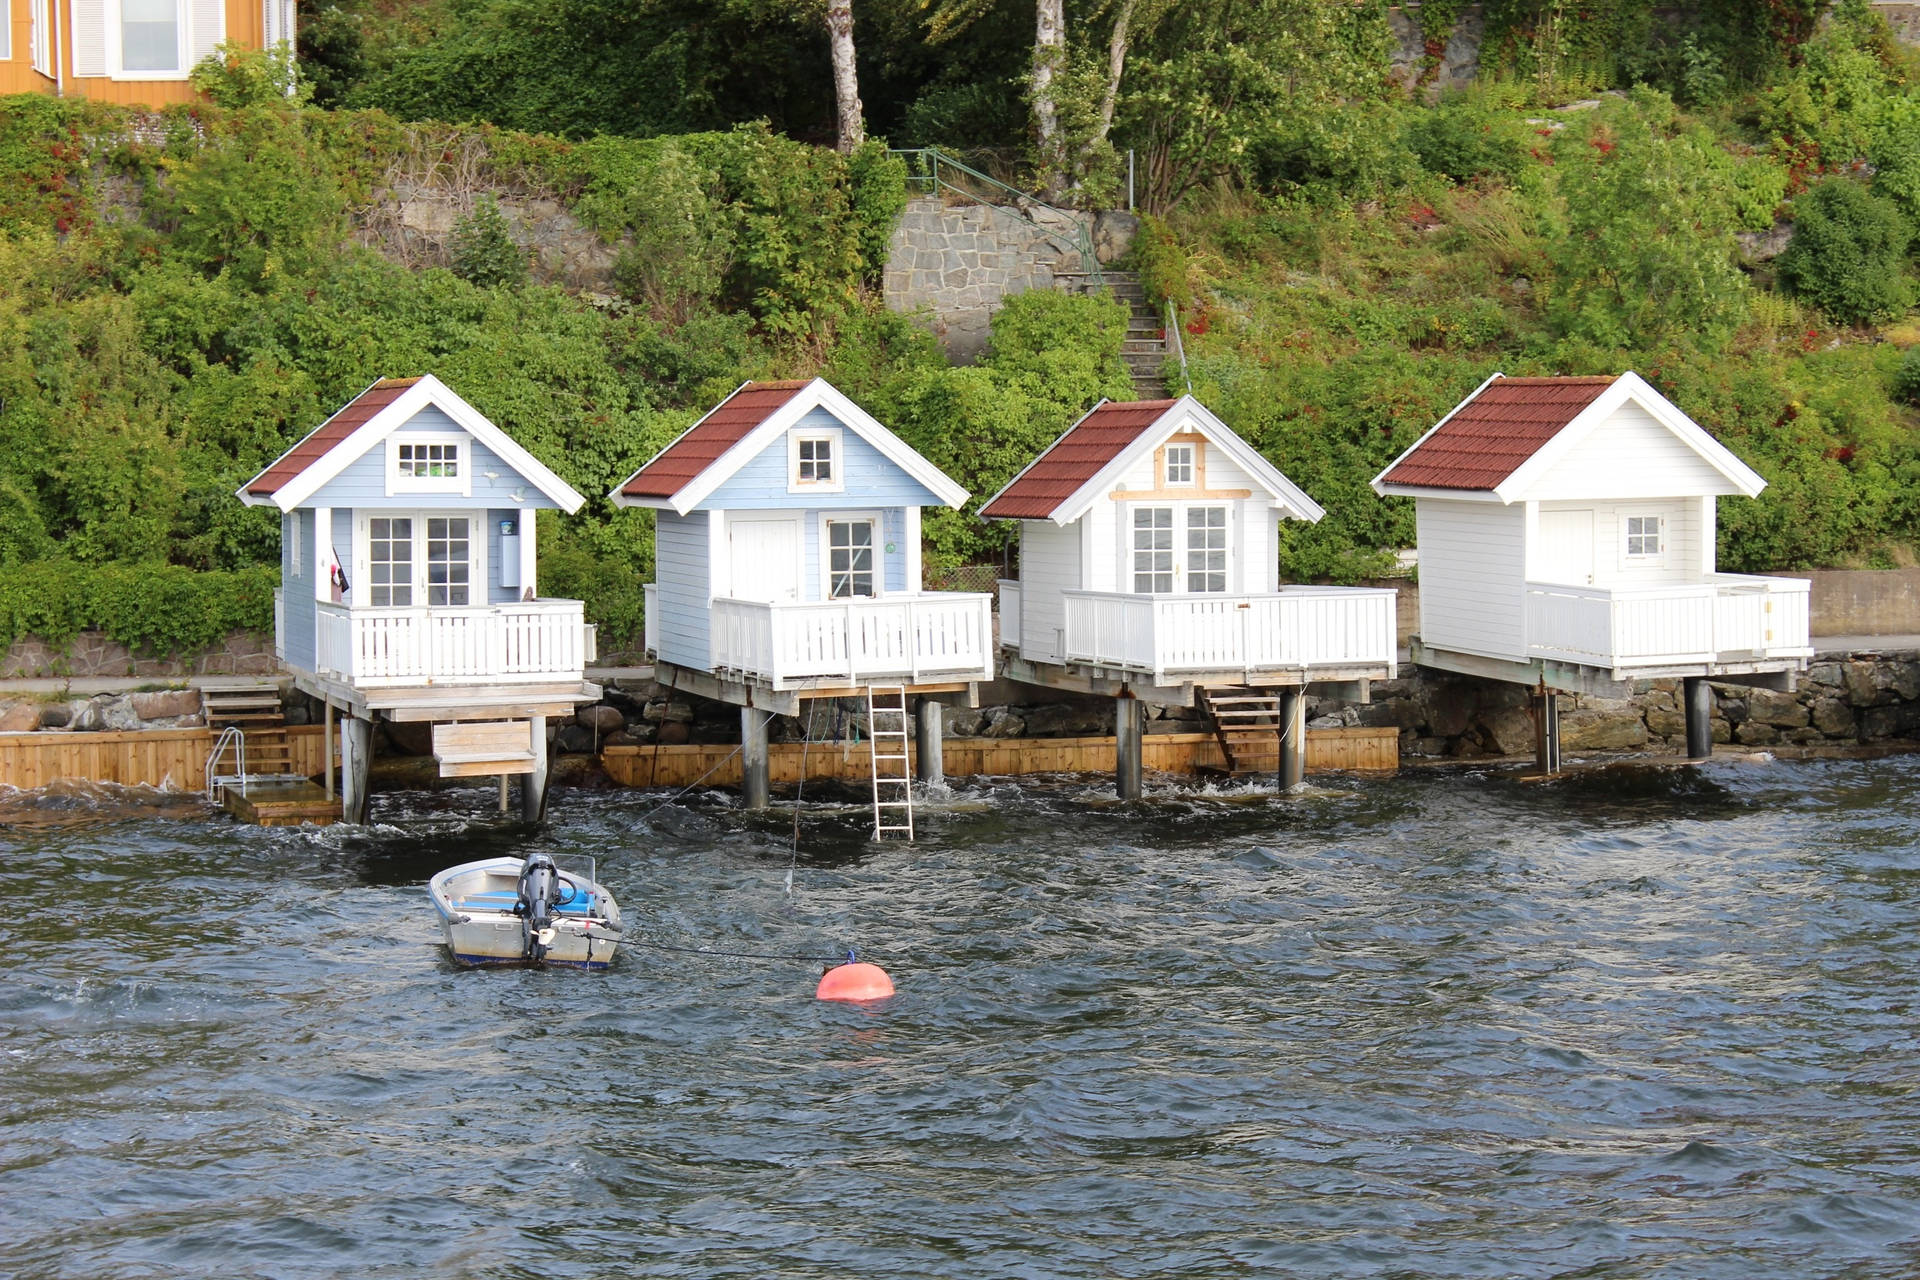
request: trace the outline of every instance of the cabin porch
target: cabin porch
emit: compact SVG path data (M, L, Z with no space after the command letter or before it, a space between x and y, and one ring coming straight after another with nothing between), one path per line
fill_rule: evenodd
M1802 666L1813 654L1810 638L1810 580L1716 573L1694 583L1611 588L1527 582L1526 647L1529 657L1607 669L1615 681L1666 675L1716 674L1716 669L1748 674L1762 665L1780 669Z
M353 606L314 602L313 673L360 689L534 684L583 679L585 665L596 657L596 628L584 622L582 601L546 598L499 605L387 608ZM302 646L289 643L287 611L281 592L275 592L276 652L298 670Z

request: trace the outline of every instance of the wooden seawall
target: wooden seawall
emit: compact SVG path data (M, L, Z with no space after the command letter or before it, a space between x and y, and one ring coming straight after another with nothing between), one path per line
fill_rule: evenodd
M212 730L204 728L100 732L35 732L0 734L0 786L35 788L64 780L83 780L131 785L168 786L184 790L203 790L205 762L216 738ZM323 729L318 726L296 726L285 729L292 751L292 768L307 775L319 775L324 765Z
M946 739L941 750L947 775L1010 775L1055 772L1112 773L1116 741L1111 736L1033 739ZM702 778L716 786L738 785L741 775L737 748L722 743L672 746L615 746L602 751L602 765L614 780L628 786L686 786ZM1398 731L1390 727L1309 730L1306 766L1311 771L1391 772L1398 768ZM803 757L808 780L833 779L862 782L869 778L869 750L864 742L770 744L771 782L788 783L800 781ZM1143 738L1143 765L1146 770L1179 773L1226 769L1217 740L1211 733L1149 734Z

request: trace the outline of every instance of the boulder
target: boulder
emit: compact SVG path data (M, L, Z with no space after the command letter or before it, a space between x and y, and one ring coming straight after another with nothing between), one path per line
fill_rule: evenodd
M1885 665L1869 660L1853 660L1844 664L1843 674L1848 700L1854 707L1861 708L1887 705L1897 701L1899 696L1893 687L1892 674Z
M555 737L556 750L563 754L589 754L594 751L596 744L592 730L577 724L566 724L559 728Z
M592 704L578 708L574 717L575 724L603 736L617 732L625 728L626 718L617 708L603 704Z
M1920 721L1920 706L1908 704L1871 707L1860 712L1859 719L1859 740L1868 741L1910 737Z
M41 709L35 705L30 703L0 704L0 732L27 732L39 728L41 723Z
M981 736L982 729L987 719L985 712L975 709L949 708L943 718L943 737L966 738Z
M1049 737L1100 736L1113 732L1109 709L1065 704L1050 704L1031 708L1024 715L1026 736Z
M1793 694L1757 688L1749 692L1747 700L1748 713L1751 719L1779 728L1797 728L1809 725L1809 709Z
M286 708L284 714L285 723L290 726L302 726L314 723L313 712L306 704L290 706Z
M1628 706L1584 707L1561 715L1561 744L1564 751L1631 749L1645 746L1648 740L1648 727L1638 712Z
M1649 708L1645 714L1645 723L1648 730L1652 735L1662 738L1684 738L1685 730L1685 717L1683 712L1669 708Z
M1472 720L1473 702L1467 690L1458 681L1441 681L1433 684L1420 703L1421 724L1426 726L1431 736L1443 738L1456 737L1465 732Z
M191 689L152 692L131 693L129 700L133 713L141 720L146 721L165 719L197 714L202 707L199 691Z
M73 719L72 728L79 731L124 731L140 727L140 719L133 709L127 697L105 694L90 699Z
M602 747L625 746L641 745L641 740L629 731L622 729L606 735L601 740Z
M71 724L74 713L70 705L62 703L53 703L42 708L40 712L40 727L44 729L64 728Z
M985 722L981 727L980 736L992 738L1013 738L1025 736L1025 720L1007 707L996 707L988 709Z
M1845 682L1841 664L1836 662L1817 662L1811 664L1805 677L1806 683L1828 687L1840 687Z
M1122 210L1105 210L1096 215L1092 230L1094 256L1101 264L1111 264L1124 256L1133 244L1141 225L1140 220L1136 215Z
M1527 710L1515 707L1508 707L1482 713L1480 719L1482 734L1492 751L1502 755L1530 755L1534 752L1535 737L1534 720Z
M668 720L661 723L657 732L656 741L663 745L683 745L691 740L691 730L688 722L679 720Z
M1853 710L1842 698L1826 697L1815 700L1810 709L1810 724L1821 733L1831 737L1852 737L1858 732Z
M1738 743L1756 746L1772 745L1780 740L1780 732L1772 724L1757 720L1749 720L1736 727L1733 736Z

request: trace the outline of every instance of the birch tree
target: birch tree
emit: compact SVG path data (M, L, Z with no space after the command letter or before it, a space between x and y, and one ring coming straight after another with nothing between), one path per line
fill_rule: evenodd
M836 101L837 149L844 154L850 154L865 141L863 109L858 90L851 0L826 0L825 19L829 36L831 61Z

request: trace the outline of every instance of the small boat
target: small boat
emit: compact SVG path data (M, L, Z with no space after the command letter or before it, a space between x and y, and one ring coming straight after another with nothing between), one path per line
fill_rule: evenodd
M585 869L562 868L546 853L533 853L524 859L502 856L454 866L432 876L428 888L453 959L465 967L537 964L603 969L610 965L621 937L621 916L615 899L596 880L593 858L568 858L569 863L583 863Z

